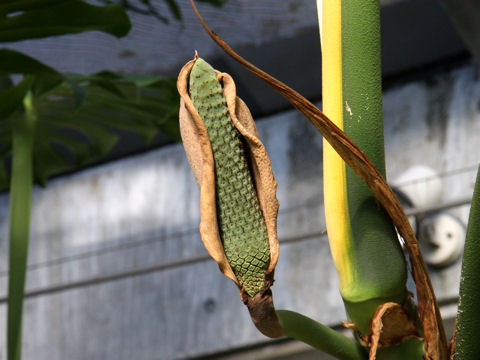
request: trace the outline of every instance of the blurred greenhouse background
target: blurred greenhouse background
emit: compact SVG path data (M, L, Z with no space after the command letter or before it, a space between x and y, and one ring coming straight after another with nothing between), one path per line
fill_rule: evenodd
M147 145L140 134L122 130L116 132L121 138L109 154L77 169L69 169L49 180L45 188L35 185L32 209L31 231L23 325L23 356L24 360L105 359L327 359L307 346L289 339L271 340L256 331L234 285L221 274L204 249L199 236L199 193L181 144L165 134L154 132ZM383 0L382 5L382 34L386 157L389 180L405 198L405 203L430 258L432 279L449 332L453 328L461 267L457 252L462 240L450 249L444 239L462 239L479 159L480 135L480 69L467 47L474 48L476 38L461 39L439 0ZM119 0L125 5L133 27L126 37L119 39L97 31L8 44L8 48L19 50L62 72L86 75L106 70L118 73L175 77L184 63L193 58L195 50L216 68L232 75L237 83L238 92L251 109L270 157L279 186L280 213L278 223L281 252L273 288L277 308L299 311L339 330L346 319L328 246L323 210L322 177L322 143L320 134L284 100L221 52L203 31L186 0L177 1L183 19L175 19L167 1ZM315 0L225 0L220 7L205 3L197 4L206 21L240 54L321 106L321 58ZM8 230L9 194L5 191L0 194L0 322L5 325L8 270ZM0 359L6 359L6 326L0 326ZM451 14L462 34L468 20L459 12ZM480 6L471 8L479 14Z

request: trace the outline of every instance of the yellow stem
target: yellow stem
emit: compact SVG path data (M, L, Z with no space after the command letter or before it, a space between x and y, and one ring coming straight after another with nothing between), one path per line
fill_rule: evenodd
M348 209L346 186L346 172L345 163L328 142L324 140L323 146L324 176L324 191L325 213L331 251L335 265L339 274L340 288L345 288L353 282L352 260L349 255L352 244L352 240ZM322 57L322 98L323 111L339 128L343 129L342 67L341 2L336 0L325 0L317 2L319 13L322 17L319 21L323 54L329 54Z

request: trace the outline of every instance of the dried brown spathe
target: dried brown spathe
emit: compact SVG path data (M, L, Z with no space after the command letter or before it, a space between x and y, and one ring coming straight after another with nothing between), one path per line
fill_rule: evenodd
M266 273L265 285L261 292L252 298L247 295L239 283L228 261L223 248L218 225L215 192L215 177L214 160L209 138L204 123L194 106L188 92L189 75L197 58L189 62L181 69L177 82L177 87L181 97L180 112L179 116L181 133L185 150L193 172L200 189L200 208L201 216L200 231L202 240L211 257L217 262L222 273L234 281L239 288L242 299L247 306L254 322L261 332L270 337L278 337L282 335L283 331L274 310L270 287L273 282L273 274L278 259L279 249L276 226L279 203L276 197L276 190L277 184L273 174L269 158L264 146L259 139L254 121L248 108L242 100L236 96L236 88L233 79L226 73L217 72L218 80L222 83L228 109L234 125L244 139L246 153L249 159L260 206L262 211L267 229L270 251L270 261Z
M421 336L418 331L416 323L416 319L411 319L407 310L399 304L392 302L388 302L379 306L372 320L370 333L367 337L362 339L370 349L369 360L375 360L377 349L383 347L389 347L397 345L413 337L421 340Z

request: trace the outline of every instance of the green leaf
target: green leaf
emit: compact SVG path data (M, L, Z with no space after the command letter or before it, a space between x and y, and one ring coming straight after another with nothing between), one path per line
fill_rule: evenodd
M92 152L99 157L105 156L114 147L118 140L118 136L106 128L100 125L98 125L87 120L81 121L72 117L68 117L60 115L50 115L46 123L57 129L70 129L79 133L82 134L84 139L88 139L88 145L92 148ZM80 158L84 158L85 154L74 152L73 156ZM69 140L70 137L64 135L62 143Z
M455 360L477 360L480 353L480 343L478 340L478 334L480 334L480 169L477 176L470 212L465 245L463 259L460 286L460 293L456 331L456 339Z
M0 124L2 124L7 117L13 112L18 109L22 106L24 96L30 89L33 83L34 79L33 77L26 77L21 83L6 90L0 90Z
M68 161L69 160L61 155L56 148L52 146L54 142L52 138L45 138L49 133L42 128L43 126L38 129L38 138L35 142L34 151L35 151L34 162L34 169L35 179L40 185L45 186L47 181L50 176L70 170L74 166Z
M51 76L36 76L32 87L32 92L33 90L34 95L38 96L54 88L62 83L62 79L61 77Z
M175 0L164 0L167 4L168 5L170 10L174 16L177 20L181 20L182 18L182 16L179 8Z
M8 355L8 360L21 360L21 344L23 301L29 237L31 199L33 180L33 147L36 117L33 101L33 97L30 92L25 98L24 104L25 108L25 113L17 119L14 125L13 138L13 158L11 184L10 211L9 261L8 312L7 349Z
M215 6L218 7L222 6L224 4L224 0L198 0L198 2L201 2L210 3L210 4Z
M34 147L35 180L43 185L51 176L99 161L110 152L117 143L119 131L129 131L142 137L147 144L159 133L163 133L178 141L179 137L178 116L179 100L175 79L143 76L125 76L117 73L103 72L91 76L75 75L66 75L63 82L45 92L35 93L35 103L38 117ZM8 153L11 148L10 144L12 123L22 113L17 111L0 125L0 152ZM8 177L5 168L0 166L0 179ZM0 183L0 191L5 190L5 183Z
M7 49L0 49L0 75L21 74L27 74L36 75L33 85L33 91L36 96L51 89L60 84L63 78L63 75L59 73L54 69L20 52Z
M9 89L9 88L14 86L14 85L10 77L9 76L1 75L0 75L0 90L5 90Z
M328 327L309 318L301 314L292 311L282 310L276 311L286 336L299 340L327 353L341 360L367 360L367 355L362 346L353 340Z
M20 52L4 48L0 50L0 75L17 74L30 74L54 76L61 78L62 75L52 68L31 57Z
M73 94L75 102L75 108L79 107L85 99L86 93L85 89L83 88L75 81L67 75L66 78L67 83L70 85L73 91Z
M119 87L115 84L115 80L121 79L121 77L112 72L104 71L95 75L95 77L90 78L90 83L97 86L102 88L121 98L125 98L124 94Z
M18 14L14 13L6 17L0 18L0 42L8 42L60 35L77 33L95 30L105 32L118 37L126 36L131 27L129 19L124 9L119 4L112 4L104 6L97 6L78 0L72 0L68 1L43 1L42 7L28 7L24 10L18 8L14 11L22 11Z
M4 158L0 158L0 188L7 188L9 179L7 175L7 173L5 167L6 166Z
M25 11L40 8L57 3L68 1L69 0L3 0L0 4L0 14L7 14L15 12Z

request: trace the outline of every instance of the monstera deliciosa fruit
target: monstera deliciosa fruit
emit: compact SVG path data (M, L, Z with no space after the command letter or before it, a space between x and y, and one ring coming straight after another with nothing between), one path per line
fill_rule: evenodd
M278 337L284 333L273 307L271 287L279 249L276 231L276 221L278 210L278 202L276 198L276 183L265 148L258 138L258 134L250 112L244 102L236 96L235 83L228 74L217 72L202 59L197 57L182 68L178 78L177 86L181 96L180 121L183 143L193 171L201 190L201 217L200 232L204 243L209 253L217 262L222 272L235 282L256 326L267 336Z

